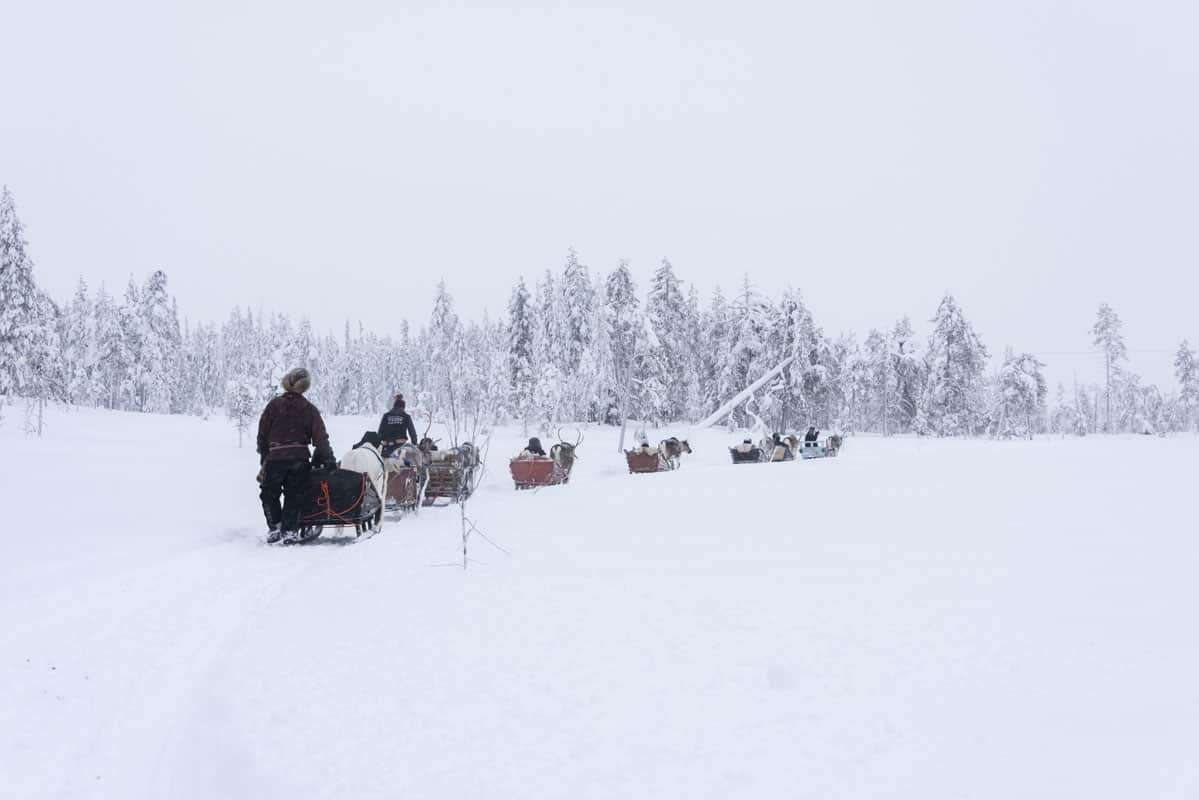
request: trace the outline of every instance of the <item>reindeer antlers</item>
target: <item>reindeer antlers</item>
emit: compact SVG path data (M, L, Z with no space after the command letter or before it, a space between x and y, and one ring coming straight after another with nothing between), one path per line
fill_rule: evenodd
M571 447L576 448L582 443L584 436L580 428L576 428L577 438L575 442ZM559 428L557 432L559 441L565 444L565 438L562 434L561 428Z

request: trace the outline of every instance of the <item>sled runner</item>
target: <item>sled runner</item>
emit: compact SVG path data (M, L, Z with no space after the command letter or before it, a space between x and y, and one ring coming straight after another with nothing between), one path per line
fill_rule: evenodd
M337 528L354 527L356 537L373 530L382 522L382 505L373 484L365 474L348 470L334 469L330 470L315 470L310 472L302 498L303 502L299 516L299 530L301 542L317 538L325 528Z
M510 471L517 491L545 486L564 484L569 481L570 470L562 468L550 456L514 457L510 462Z
M476 474L479 464L478 450L468 442L460 446L446 451L430 451L427 468L427 477L422 505L427 506L435 505L437 500L443 499L450 503L463 501L470 497L475 488Z

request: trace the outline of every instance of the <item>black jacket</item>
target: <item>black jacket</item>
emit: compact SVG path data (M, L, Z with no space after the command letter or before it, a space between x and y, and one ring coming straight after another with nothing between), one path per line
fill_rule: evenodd
M411 417L404 410L394 407L382 416L378 431L379 438L385 442L406 439L410 443L414 445L418 443L416 431Z

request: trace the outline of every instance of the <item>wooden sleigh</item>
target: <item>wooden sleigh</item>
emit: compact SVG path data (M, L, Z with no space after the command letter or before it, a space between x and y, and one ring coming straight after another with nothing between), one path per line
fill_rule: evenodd
M388 510L397 510L404 514L416 511L419 507L422 501L428 471L420 467L414 466L403 466L388 472L385 493Z
M569 483L570 470L562 468L551 458L547 456L537 456L529 457L525 456L514 458L510 461L510 471L517 491Z
M625 451L626 459L629 473L633 474L652 473L672 470L677 468L677 462L667 458L658 450L643 451L639 449Z
M469 498L476 487L477 475L480 463L477 449L469 442L446 451L433 451L428 454L429 460L425 468L427 475L424 489L422 506L436 505L438 500L444 500L448 503L459 503Z

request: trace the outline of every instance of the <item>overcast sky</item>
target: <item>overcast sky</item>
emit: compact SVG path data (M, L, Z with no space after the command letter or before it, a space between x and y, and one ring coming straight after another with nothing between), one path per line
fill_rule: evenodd
M501 313L515 277L559 268L570 245L593 270L607 271L627 256L642 286L663 255L706 296L717 283L731 289L746 271L765 294L800 287L825 331L866 330L910 313L922 332L942 293L954 292L994 353L1009 345L1043 354L1055 379L1093 375L1087 331L1100 301L1111 302L1124 319L1135 368L1154 381L1170 382L1172 352L1184 335L1199 343L1199 4L1193 2L993 1L654 3L296 2L44 2L0 0L0 178L16 195L42 285L64 300L80 275L119 291L130 276L165 268L186 315L221 320L236 303L309 315L318 326L339 328L347 316L389 333L400 315L424 321L436 282L444 277L464 314Z

